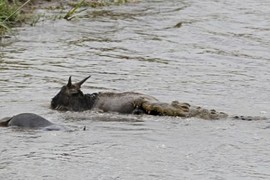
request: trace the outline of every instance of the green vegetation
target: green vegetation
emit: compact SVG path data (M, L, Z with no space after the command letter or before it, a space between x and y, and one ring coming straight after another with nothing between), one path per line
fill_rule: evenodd
M0 33L9 29L9 25L12 24L10 23L16 19L16 12L13 16L12 14L16 11L17 6L15 5L11 5L5 0L0 0Z
M21 9L27 4L31 1L29 0L28 0L22 4L18 1L15 0L11 2L12 1L4 0L0 0L0 35L9 30L9 29L20 21L19 17Z
M74 7L69 11L68 12L64 17L64 19L70 20L71 18L72 20L73 15L77 10L77 9L81 7L85 1L86 0L82 0L78 3L74 5L76 6Z
M85 0L82 2L83 1L79 2L81 7L91 7L96 8L96 7L112 5L128 3L129 2L136 2L136 0L91 0L85 1ZM68 4L73 7L75 7L79 4L73 1L70 1Z
M37 15L37 17L32 15L29 17L29 11L31 15L32 9L33 10L37 8L43 8L43 6L47 9L57 9L60 5L60 7L64 8L63 4L59 2L59 5L56 3L50 0L0 0L0 38L7 31L11 29L9 28L14 27L14 26L30 20L30 25L34 25L35 24L39 21L40 17L40 16ZM57 16L57 19L62 18L69 20L73 18L80 7L91 7L93 8L103 6L113 5L117 5L126 3L131 2L136 2L136 0L70 0L66 5L73 7L64 15L66 16L60 16L62 15ZM35 7L36 2L43 5L36 6ZM27 8L25 8L24 7L27 5ZM22 7L24 9L22 12Z
M73 8L69 11L67 13L64 17L64 19L70 20L74 17L77 10L82 7L90 7L94 8L104 6L114 5L118 5L130 2L136 2L136 0L91 0L85 1L87 0L82 0L78 2L71 1L67 4Z
M0 0L0 35L1 35L5 32L9 30L11 26L14 26L18 20L18 16L19 12L22 7L23 6L19 6L19 3L16 1L10 2L6 0Z

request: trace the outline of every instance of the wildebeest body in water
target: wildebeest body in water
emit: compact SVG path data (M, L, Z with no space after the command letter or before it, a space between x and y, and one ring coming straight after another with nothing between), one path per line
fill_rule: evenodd
M58 94L52 99L51 104L51 108L62 111L75 111L96 110L104 112L115 112L127 114L144 114L164 116L177 116L185 118L193 117L210 120L226 118L228 117L228 114L214 110L215 109L210 110L197 106L193 106L187 103L181 103L177 101L173 101L170 103L165 103L161 102L157 99L151 96L140 93L132 92L124 92L120 93L112 92L101 92L89 94L84 94L81 90L82 85L90 76L77 83L72 83L71 77L70 75L67 85L63 86ZM260 117L240 116L232 116L232 118L237 119L245 120L264 119Z

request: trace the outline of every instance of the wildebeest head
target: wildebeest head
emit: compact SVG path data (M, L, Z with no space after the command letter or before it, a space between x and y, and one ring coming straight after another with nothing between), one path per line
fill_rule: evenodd
M87 79L91 77L92 76L89 76L85 78L81 81L77 83L73 84L72 85L71 77L70 75L67 85L63 86L58 94L52 99L51 104L51 108L53 109L65 111L69 110L74 111L81 111L85 109L87 105L87 103L84 97L84 95L82 91L80 90L81 86Z

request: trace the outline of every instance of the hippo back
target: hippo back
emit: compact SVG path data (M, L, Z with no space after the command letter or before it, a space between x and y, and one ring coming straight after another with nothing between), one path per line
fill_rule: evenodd
M8 124L8 126L16 126L20 127L35 128L40 128L49 126L54 124L44 118L38 115L31 113L21 113L23 114L19 114L11 118Z

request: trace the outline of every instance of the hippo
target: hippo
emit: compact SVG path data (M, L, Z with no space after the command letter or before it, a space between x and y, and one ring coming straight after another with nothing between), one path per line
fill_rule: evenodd
M5 127L13 126L17 127L35 129L54 130L59 130L63 129L61 126L57 125L38 115L33 113L22 113L11 117L7 117L0 120L0 126Z
M80 81L76 83L72 83L71 76L70 76L67 84L63 86L59 92L52 98L51 103L51 108L55 110L64 111L75 111L96 110L100 112L116 112L126 114L143 114L163 116L175 116L185 118L189 118L193 117L202 119L211 120L223 119L229 117L227 113L217 111L213 109L211 110L206 109L199 106L194 106L187 103L182 103L178 101L172 101L171 103L167 103L161 102L154 97L140 93L134 92L100 92L89 94L85 94L81 91L81 87L84 82L92 76L89 76ZM230 116L235 119L246 120L252 120L255 118L248 116ZM255 117L256 120L262 118L258 117Z

